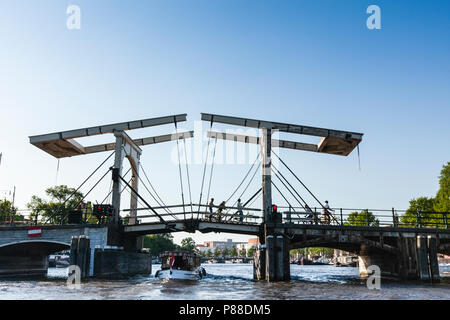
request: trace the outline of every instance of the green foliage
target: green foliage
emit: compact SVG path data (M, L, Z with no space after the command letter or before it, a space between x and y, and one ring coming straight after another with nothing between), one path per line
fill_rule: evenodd
M344 225L353 226L377 226L379 225L379 221L373 214L373 213L367 210L364 210L360 212L352 212L346 220L347 222L344 223Z
M202 257L206 257L206 255L204 254L207 254L203 251L197 250L197 253Z
M447 164L443 166L439 180L440 188L437 193L435 199L434 206L434 210L440 212L450 212L450 162L447 162Z
M229 253L230 256L232 257L236 257L238 254L236 246L233 246Z
M45 191L50 200L45 200L37 196L33 195L30 202L26 206L32 211L30 217L33 221L38 217L42 217L42 221L47 221L54 224L59 224L66 219L69 212L75 209L82 199L84 195L80 192L75 192L75 189L69 188L65 185L61 185L46 189ZM64 202L72 193L73 195L65 204Z
M17 209L16 207L13 207L11 202L7 200L0 200L0 222L4 222L13 220L14 221L19 221L23 218L21 217L16 215Z
M297 254L301 255L305 255L306 254L306 250L305 248L301 248L299 249L291 249L290 251L290 255L297 255Z
M149 249L152 256L159 256L159 254L164 252L165 251L171 251L176 250L179 248L173 241L173 235L169 233L165 234L163 234L149 235L144 237L143 247Z
M246 250L247 249L243 248L239 250L239 256L242 257L246 257Z
M224 257L228 257L230 254L230 250L228 250L225 246L221 251L222 256Z
M247 257L253 257L254 253L256 249L255 245L254 247L253 245L251 248L247 250Z
M307 254L323 256L332 256L334 252L334 249L330 248L320 247L312 247L310 248L304 248L306 249L305 251Z
M196 245L194 240L190 237L186 238L184 238L181 242L181 249L184 250L192 252L196 252Z
M432 227L445 228L445 220L443 214L447 213L447 221L450 217L450 162L447 162L447 164L443 166L439 179L439 183L440 187L435 198L421 197L410 201L410 206L403 216L401 218L402 225L407 227L426 226Z
M209 249L208 248L205 252L205 257L212 257L213 254L211 250Z
M334 254L334 250L333 248L319 247L310 247L306 248L294 249L290 250L290 255L296 255L298 254L304 256L310 255L317 256L326 256L330 257Z
M442 214L438 213L429 213L434 211L435 203L435 198L421 197L420 198L414 199L410 201L410 206L403 216L401 217L401 221L402 225L409 227L415 227L419 225L426 226L432 226L441 224L443 222L442 218Z
M217 258L218 257L221 255L221 250L217 247L214 249L213 256Z

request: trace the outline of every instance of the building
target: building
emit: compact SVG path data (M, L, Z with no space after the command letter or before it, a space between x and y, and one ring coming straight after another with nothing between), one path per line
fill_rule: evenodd
M338 262L342 264L347 264L351 263L355 260L357 256L353 254L342 250L334 249L333 261L336 262Z
M226 241L207 241L202 244L200 244L196 245L196 247L200 252L204 252L209 250L213 252L216 248L221 249L227 248L228 250L232 249L233 246L235 246L237 250L245 249L246 250L250 249L252 246L256 246L259 242L259 238L253 238L248 240L248 242L235 242L231 239L227 239Z
M259 239L260 238L250 238L247 243L242 243L236 247L238 248L236 249L240 250L245 249L247 252L250 248L258 246L260 244Z

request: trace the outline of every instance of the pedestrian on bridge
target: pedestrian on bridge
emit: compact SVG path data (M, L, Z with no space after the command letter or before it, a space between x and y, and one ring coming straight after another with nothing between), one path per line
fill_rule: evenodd
M226 201L222 201L219 206L219 207L217 211L218 217L218 221L222 220L221 219L220 214L221 216L222 212L225 208Z
M237 212L239 216L239 220L242 224L243 220L243 206L241 202L241 199L238 199L237 206L238 210Z
M330 211L329 213L330 208L328 202L329 201L325 201L325 205L323 207L323 218L324 224L330 224Z
M211 218L213 214L214 200L214 198L211 198L211 200L209 204L209 213L210 211L209 217L209 221L211 221Z

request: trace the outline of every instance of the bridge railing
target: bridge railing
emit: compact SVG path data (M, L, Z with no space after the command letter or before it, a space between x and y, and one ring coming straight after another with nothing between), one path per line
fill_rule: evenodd
M171 205L162 207L153 207L151 208L158 212L158 215L168 222L175 222L179 220L197 219L205 221L227 223L258 224L262 222L261 210L253 208L242 208L242 215L238 212L239 208L235 207L214 205L210 206L206 204L196 204L175 205ZM137 223L144 223L159 222L160 220L158 216L157 216L147 208L137 208L138 213L137 218ZM125 216L129 215L130 209L121 210ZM142 210L148 212L148 214L141 214Z
M30 226L34 224L34 222L31 218L31 210L27 209L21 209L13 212L4 212L0 211L0 227L19 226L23 225L26 226Z
M330 210L331 215L327 216L323 214L323 209L316 207L311 208L312 214L299 207L288 207L278 206L278 210L281 214L283 223L298 224L377 227L398 227L450 229L450 212L418 211L391 209L332 208ZM162 207L153 207L166 222L175 222L179 220L198 219L205 221L229 223L258 224L262 222L262 216L261 209L253 208L243 208L241 216L237 207L219 206L215 205L211 206L204 204L186 204L182 205L173 205ZM18 210L14 215L13 219L3 216L0 220L0 226L18 226L23 225L28 226L45 224L42 219L35 220L30 210ZM137 223L160 222L159 218L147 208L138 208ZM99 221L89 213L82 211L80 224L86 224L99 223L104 224L108 223L108 216ZM124 224L129 224L129 216L130 209L124 209L121 213ZM46 223L49 224L73 224L65 220L60 223ZM147 214L142 214L145 210Z
M18 210L13 214L2 215L0 212L0 227L21 226L53 225L95 224L107 224L111 217L107 216L98 218L91 212L89 212L85 209L79 210L72 210L68 213L64 211L58 215L44 215L43 210L36 212L26 209Z
M286 223L303 224L319 224L349 226L380 227L399 227L422 228L433 228L448 229L450 225L450 212L424 211L398 210L396 209L378 209L344 208L332 208L328 210L328 214L324 214L323 208L311 208L311 212L306 212L303 208L297 207L277 207L283 214L282 222Z

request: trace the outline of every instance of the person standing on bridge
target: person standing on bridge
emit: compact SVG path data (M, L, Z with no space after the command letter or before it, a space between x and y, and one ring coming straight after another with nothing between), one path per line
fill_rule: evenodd
M243 206L241 202L241 199L238 199L237 206L238 210L237 212L239 216L239 221L242 222L243 222Z
M210 211L209 217L210 222L211 220L211 218L213 214L214 200L214 198L211 198L211 200L209 204L209 213Z
M326 199L325 204L323 207L323 218L324 224L330 224L330 211L329 213L330 208L327 200Z

